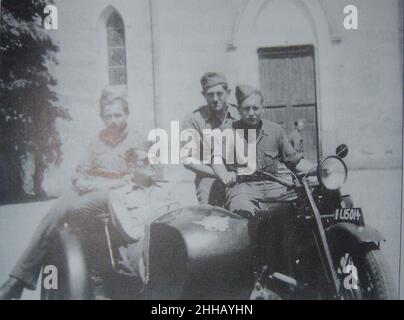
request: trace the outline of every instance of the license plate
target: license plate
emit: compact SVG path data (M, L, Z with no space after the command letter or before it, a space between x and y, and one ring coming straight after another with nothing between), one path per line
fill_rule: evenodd
M355 224L359 226L364 226L364 222L363 215L361 208L339 208L341 209L336 209L334 219L338 222L347 222Z

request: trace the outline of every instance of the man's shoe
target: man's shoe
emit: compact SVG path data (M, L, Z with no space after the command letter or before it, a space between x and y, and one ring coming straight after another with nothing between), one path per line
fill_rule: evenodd
M22 292L24 288L24 285L22 281L18 279L13 277L9 277L7 281L0 287L0 300L4 300L19 299L21 298Z

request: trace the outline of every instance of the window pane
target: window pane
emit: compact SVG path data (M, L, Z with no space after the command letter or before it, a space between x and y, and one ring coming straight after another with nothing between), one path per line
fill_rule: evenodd
M109 69L109 75L110 85L119 85L126 84L126 67L112 67L110 68Z
M125 48L123 47L121 48L113 48L109 49L109 65L110 67L115 66L123 66L126 64L125 57Z
M113 12L110 16L107 21L106 29L107 35L108 55L109 77L109 81L110 85L117 85L126 84L127 79L126 70L126 57L125 36L123 20L117 12Z
M107 28L115 28L122 29L124 28L122 19L121 18L116 12L113 12L110 16L107 22Z
M123 29L109 29L107 30L108 34L108 46L110 47L119 46L123 46L125 45L125 41Z

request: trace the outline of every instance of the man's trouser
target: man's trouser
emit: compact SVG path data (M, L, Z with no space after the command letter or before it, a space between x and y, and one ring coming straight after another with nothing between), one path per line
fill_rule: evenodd
M209 204L214 206L218 206L222 207L224 205L225 195L225 187L223 183L219 179L210 177L197 175L195 181L195 185L197 197L199 204L204 205Z
M265 199L273 199L273 203L277 201L275 200L288 189L278 183L269 181L253 181L251 182L245 182L236 184L233 186L226 188L225 207L229 210L247 218L250 218L254 216L260 211L266 209L266 205L261 201Z
M248 227L258 265L267 264L268 261L261 261L266 258L271 257L270 265L275 269L284 245L288 245L288 241L284 241L285 232L282 232L284 228L290 227L291 207L291 203L286 203L277 201L280 195L287 190L285 187L275 182L265 181L256 181L252 182L246 182L240 183L226 189L226 195L225 208L249 220ZM262 202L264 199L269 202Z
M26 288L34 290L37 282L42 264L52 237L55 232L68 215L74 215L78 214L94 216L108 211L108 204L109 190L92 192L81 196L77 195L74 191L70 191L56 201L48 213L41 222L35 231L32 239L28 247L13 269L10 275L23 281Z

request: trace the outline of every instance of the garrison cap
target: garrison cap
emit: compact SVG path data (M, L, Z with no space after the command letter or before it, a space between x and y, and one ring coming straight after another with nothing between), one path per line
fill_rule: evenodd
M238 104L240 106L243 101L247 98L254 94L256 94L261 97L262 100L263 98L262 93L257 89L249 85L238 85L236 88L235 93Z
M109 104L113 101L117 99L121 99L127 101L127 90L125 86L108 86L102 90L100 101L100 107L104 107Z
M207 90L210 87L220 84L224 85L228 85L227 79L226 78L223 74L215 72L206 72L202 77L200 81L202 86L203 90Z

